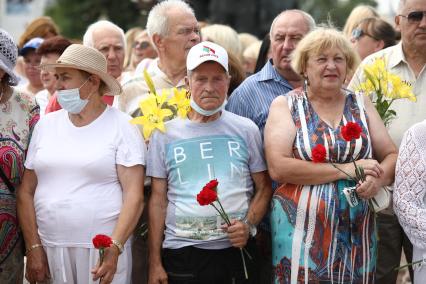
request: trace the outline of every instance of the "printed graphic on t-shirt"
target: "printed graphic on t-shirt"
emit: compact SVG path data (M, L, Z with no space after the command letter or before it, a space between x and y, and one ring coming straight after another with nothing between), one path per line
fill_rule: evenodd
M252 193L252 182L248 166L249 154L247 145L240 137L234 136L220 135L216 136L206 136L176 141L167 145L166 154L166 162L168 171L169 183L173 189L169 194L170 198L169 202L175 205L176 236L200 240L210 240L224 237L224 233L221 227L225 222L211 205L201 206L196 200L196 196L207 182L215 178L219 181L218 190L218 195L225 210L231 219L242 219L245 215L248 208L248 203Z

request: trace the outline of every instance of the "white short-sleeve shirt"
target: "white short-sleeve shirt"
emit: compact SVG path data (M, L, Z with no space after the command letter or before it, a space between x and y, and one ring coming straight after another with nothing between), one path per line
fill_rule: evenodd
M117 164L128 167L136 165L145 165L146 146L137 127L129 123L131 117L114 108L109 107L95 120L87 126L77 127L70 121L67 111L63 110L47 114L43 120L35 128L24 167L35 171L38 182L34 198L34 203L39 234L44 245L50 246L77 247L92 247L92 238L97 234L111 234L116 224L122 205L122 189L118 179L117 170Z

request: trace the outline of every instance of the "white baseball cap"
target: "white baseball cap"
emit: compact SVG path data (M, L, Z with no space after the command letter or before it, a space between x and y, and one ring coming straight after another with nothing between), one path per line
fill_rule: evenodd
M208 41L203 42L199 43L191 48L188 54L186 63L187 67L187 70L192 71L201 64L207 61L214 61L218 63L228 72L228 55L225 49L219 45Z

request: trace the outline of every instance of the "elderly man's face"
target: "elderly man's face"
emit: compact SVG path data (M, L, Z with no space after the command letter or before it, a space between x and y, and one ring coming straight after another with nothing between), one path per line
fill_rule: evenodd
M424 50L426 47L426 0L407 0L403 8L400 12L401 16L396 16L395 20L397 28L401 30L401 38L404 46L412 46L416 50ZM415 11L423 12L423 16L421 20L408 16L413 12L417 12Z
M93 32L93 41L94 47L102 53L106 57L107 61L108 73L115 78L120 77L123 70L124 56L125 58L124 44L123 39L119 31L112 28L101 28L103 29L98 29Z
M229 76L221 65L215 62L209 61L204 63L203 63L193 70L191 74L187 79L187 83L193 99L197 104L197 105L206 110L212 110L221 106L227 96L230 80Z
M190 49L195 45L200 42L200 37L198 23L195 17L192 15L179 10L169 12L170 21L169 19L169 31L168 35L163 38L164 51L167 56L173 60L181 61L185 64L187 55Z
M299 13L292 12L288 12L279 17L274 26L271 35L271 51L272 55L273 63L275 67L279 71L284 72L292 69L291 64L291 59L290 55L296 47L300 40L309 32L309 28L303 16Z

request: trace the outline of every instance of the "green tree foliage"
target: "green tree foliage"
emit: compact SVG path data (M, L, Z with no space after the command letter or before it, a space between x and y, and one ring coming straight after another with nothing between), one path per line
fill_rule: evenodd
M373 0L347 0L343 1L329 0L304 0L299 2L299 8L311 14L318 23L328 23L330 20L336 28L343 28L345 22L353 8L361 4L365 5L369 5L374 7L378 4Z
M151 7L157 1L144 1L140 0L136 1L126 0L55 0L52 5L47 8L46 14L52 17L59 26L63 35L70 38L81 39L88 25L100 19L107 19L122 27L125 31L133 27L138 26L144 27L146 22L146 17L147 13ZM300 0L296 2L298 8L310 13L318 23L326 23L330 20L337 28L342 28L348 16L354 7L361 4L376 6L376 2L372 0ZM277 14L281 11L277 11L272 14Z
M142 17L140 15L140 10L138 4L128 0L56 0L52 5L47 8L46 13L47 15L52 17L59 26L63 35L69 38L76 39L81 39L85 31L90 24L100 19L107 19L113 22L125 30L129 29L135 26L141 26Z

